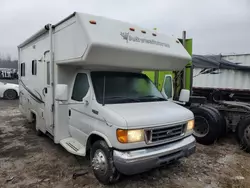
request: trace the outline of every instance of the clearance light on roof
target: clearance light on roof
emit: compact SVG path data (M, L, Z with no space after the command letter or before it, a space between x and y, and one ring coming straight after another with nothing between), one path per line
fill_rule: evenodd
M129 28L130 31L135 31L135 29L133 28Z
M96 21L92 20L88 21L91 23L89 24L96 24Z
M180 43L177 39L176 42L176 43Z
M151 35L156 36L158 36L154 33Z
M141 32L145 34L147 32L143 30Z

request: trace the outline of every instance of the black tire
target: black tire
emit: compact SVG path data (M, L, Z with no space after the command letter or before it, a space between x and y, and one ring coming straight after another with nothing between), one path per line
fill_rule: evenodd
M222 123L221 124L222 128L221 137L225 136L227 134L228 130L227 126L227 122L223 114L220 112L221 117L221 121Z
M102 184L106 185L114 183L118 181L120 177L120 174L115 167L113 163L113 158L112 151L108 146L104 140L98 140L93 144L91 148L90 155L91 166L95 176ZM106 167L106 169L102 171L103 170L99 170L95 169L94 160L96 159L94 159L96 152L101 152L102 155L104 155L104 159L107 160Z
M219 137L221 133L221 128L219 122L218 115L212 110L208 108L204 107L200 107L196 108L193 108L190 110L194 113L195 119L194 135L198 143L202 144L207 145L213 144ZM200 133L199 128L203 126L204 125L208 127L208 131L207 128L204 134L203 131L200 135L199 131Z
M241 149L247 152L250 152L250 116L248 116L246 117L240 121L237 127L237 135L239 142L240 140Z
M8 100L13 100L17 98L17 96L18 96L16 91L12 89L9 89L5 91L4 94L4 98Z
M218 122L219 124L218 128L222 129L220 130L221 134L220 132L220 137L225 136L227 131L227 126L226 121L222 113L220 113L220 111L215 108L211 106L204 106L204 107L209 109L213 111L217 116L217 119L220 121Z

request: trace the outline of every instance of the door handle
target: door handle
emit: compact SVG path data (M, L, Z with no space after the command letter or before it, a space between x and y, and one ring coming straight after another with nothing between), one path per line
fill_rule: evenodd
M69 116L71 116L71 110L69 108Z

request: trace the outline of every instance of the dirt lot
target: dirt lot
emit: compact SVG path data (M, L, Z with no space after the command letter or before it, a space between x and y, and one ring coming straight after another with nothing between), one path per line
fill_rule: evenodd
M18 187L23 188L32 187L54 187L59 188L82 187L106 187L99 184L91 172L89 166L89 162L85 159L76 157L68 153L61 147L53 143L53 141L46 137L37 137L33 128L21 115L17 107L18 101L8 101L0 100L0 187ZM242 187L246 188L250 187L250 155L240 150L236 142L231 136L220 141L212 146L206 146L198 145L196 154L187 159L184 159L174 164L142 174L130 177L123 177L119 183L109 187L117 187L132 188L139 187L143 188L148 187L153 187L158 188L162 187L177 188L185 187L196 188L207 188L214 187L231 188ZM73 173L82 168L86 169L89 173L74 180L72 178Z

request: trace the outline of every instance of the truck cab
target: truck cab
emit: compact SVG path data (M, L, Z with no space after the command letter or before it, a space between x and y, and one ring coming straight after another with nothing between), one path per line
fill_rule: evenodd
M139 72L124 71L90 70L83 70L76 73L69 90L70 96L64 97L70 99L68 103L69 115L69 132L71 137L71 141L67 139L61 141L62 145L70 151L77 146L72 145L77 141L82 148L86 148L82 155L89 150L91 158L92 165L97 177L103 172L108 171L111 167L117 169L117 172L128 175L139 173L171 162L190 155L195 152L195 140L192 135L194 123L194 117L191 111L173 102L167 100L146 75ZM62 97L67 92L59 87L68 88L64 85L57 85L58 95ZM63 98L58 97L56 100L63 102ZM108 160L112 156L112 166ZM73 143L72 137L76 140ZM81 151L74 154L81 154ZM101 145L105 145L104 149Z

